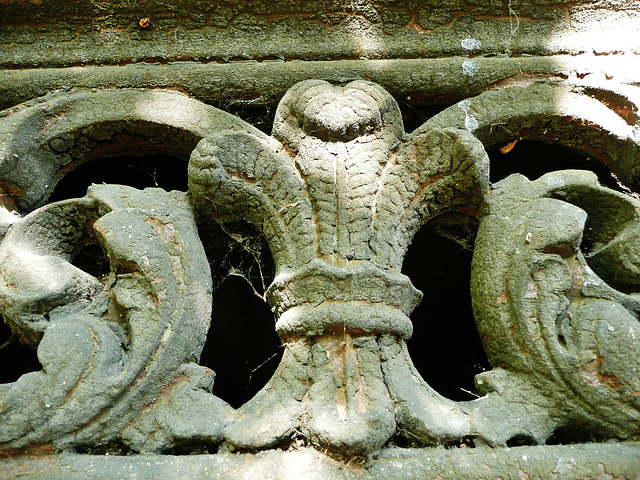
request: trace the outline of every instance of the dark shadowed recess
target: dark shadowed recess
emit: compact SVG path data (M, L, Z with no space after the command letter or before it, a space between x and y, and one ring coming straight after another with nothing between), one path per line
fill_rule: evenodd
M8 383L16 381L21 375L31 372L40 370L41 366L36 355L36 351L20 342L16 336L14 336L9 326L3 320L0 324L0 366L0 383Z
M201 230L201 235L211 266L214 288L212 320L200 362L216 372L213 393L236 408L247 402L264 386L275 372L283 353L283 348L275 330L275 318L269 306L263 298L264 292L274 279L275 266L266 242L245 223L241 234L236 230L233 238L220 231L212 233Z
M600 183L607 187L618 191L622 190L618 182L605 165L588 157L573 149L557 144L551 144L533 140L523 140L516 143L514 147L507 153L503 153L499 150L506 145L500 145L487 151L491 160L490 178L494 183L514 173L521 173L531 180L535 180L546 173L557 170L571 169L590 170L597 175Z
M121 184L140 189L151 187L158 187L168 190L176 190L187 191L187 161L165 154L152 154L141 156L124 156L98 159L82 165L66 175L60 180L48 202L53 202L71 198L78 198L84 196L88 187L93 184Z
M238 408L249 400L265 385L275 372L283 353L283 348L275 330L275 320L268 304L258 296L246 279L240 276L230 275L222 283L214 295L212 322L200 363L216 371L213 393L227 402L234 408Z
M474 376L489 368L475 325L471 306L470 287L470 268L472 253L453 241L440 235L428 225L418 231L406 255L403 266L403 272L424 295L423 299L411 316L414 332L408 343L408 347L413 363L426 382L440 394L453 400L471 400L475 399Z

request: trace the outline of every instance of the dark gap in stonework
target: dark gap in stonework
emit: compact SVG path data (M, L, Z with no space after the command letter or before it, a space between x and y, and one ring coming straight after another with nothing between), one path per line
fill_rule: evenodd
M599 431L597 427L591 427L580 425L576 425L572 426L565 426L557 428L554 432L548 439L545 444L550 445L579 444L588 443L601 443L611 438L610 433Z
M618 191L622 191L621 187L606 165L590 158L578 151L560 144L552 144L534 140L521 140L507 153L503 153L499 150L506 145L502 144L487 150L491 162L490 171L490 179L494 183L514 173L524 174L529 180L536 180L541 176L552 171L570 169L589 170L596 174L602 185Z
M0 369L0 383L8 383L15 382L18 378L24 374L40 370L41 366L37 357L36 350L20 342L17 336L13 334L9 326L2 319L0 322L0 365L3 365Z
M507 447L529 446L533 446L538 445L534 438L528 435L520 434L521 435L516 435L508 439L506 443Z
M72 264L78 268L102 281L110 274L110 263L108 258L101 247L98 243L89 243L82 246L71 261Z
M396 98L401 112L405 131L408 135L432 117L449 107L449 105L438 105L420 104L412 103L411 96Z
M242 235L235 233L233 238L219 231L213 242L209 233L201 231L212 270L214 289L212 320L200 363L216 372L213 393L227 402L234 408L238 408L252 398L269 380L277 369L283 353L283 348L275 329L275 319L270 307L263 298L264 292L274 279L275 265L265 241L245 225Z
M159 187L168 191L173 190L187 191L187 161L173 156L158 153L141 156L122 156L97 159L81 165L74 170L68 173L60 180L48 201L49 203L66 199L83 197L86 193L88 187L94 184L117 184L130 186L139 189L151 187Z
M248 100L238 99L233 99L226 101L217 103L215 106L220 109L232 114L268 135L271 135L277 104L269 103L265 103L266 98L258 97L257 98Z
M546 442L547 445L565 445L574 443L601 443L611 439L612 437L611 432L607 432L601 431L599 427L595 426L581 425L567 425L556 429Z
M472 400L477 398L474 385L474 376L490 368L475 326L471 303L470 288L470 276L472 252L450 239L440 235L427 224L417 232L405 256L402 272L410 278L415 287L422 291L425 297L411 315L414 332L408 343L408 347L413 363L426 382L440 394L455 401Z

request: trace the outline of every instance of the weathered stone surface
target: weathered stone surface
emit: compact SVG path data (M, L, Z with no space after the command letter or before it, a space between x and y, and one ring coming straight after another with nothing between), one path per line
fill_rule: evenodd
M382 60L291 61L237 62L227 64L188 62L93 66L59 68L0 70L0 108L7 108L59 90L68 91L76 87L91 88L126 88L179 89L204 102L219 105L274 105L296 83L311 78L343 83L364 78L379 84L400 100L412 104L428 104L447 105L498 87L538 78L564 79L578 77L608 78L623 84L640 84L640 72L638 56L630 54L600 55L583 54L574 55L495 57L467 56L415 59L393 58Z
M22 337L37 345L42 371L30 373L0 388L0 448L5 454L22 451L55 449L122 441L141 451L165 448L184 436L190 438L200 433L213 437L219 434L208 422L188 423L191 416L228 408L210 395L194 403L192 396L211 387L214 372L189 362L199 359L211 316L211 275L204 251L197 235L193 215L185 194L154 189L139 191L128 187L99 185L91 187L87 197L46 205L13 224L0 246L2 315ZM111 262L111 274L98 280L71 265L71 260L85 245L98 242ZM147 416L162 420L149 422Z
M0 456L0 477L49 478L640 478L638 443L614 440L639 438L639 416L638 200L602 188L585 172L555 172L536 180L515 176L489 186L486 149L530 139L569 146L614 172L622 188L638 191L640 10L635 0L510 0L200 1L0 1L0 110L0 159L0 311L25 342L37 347L43 368L0 388ZM269 240L279 273L264 297L273 308L285 355L273 378L253 400L235 411L211 394L214 373L196 364L209 320L211 280L199 237L235 228L239 219L248 220ZM413 334L409 315L422 296L401 270L404 253L417 230L428 221L469 248L480 223L473 266L475 317L494 369L478 377L478 401L451 402L434 392L413 365L404 342ZM59 179L75 167L99 157L165 152L185 160L204 137L192 159L191 194L95 185L86 197L44 206ZM272 138L209 105L231 110L258 105L266 115L282 99ZM73 265L87 245L110 260L110 270L92 275ZM212 452L216 455L183 456L51 454L72 448L90 452ZM452 105L407 137L392 95L401 103L413 129L441 106ZM505 448L504 444L586 441L602 443Z
M640 328L637 317L639 308L635 286L636 272L632 269L625 269L613 250L607 263L590 266L590 256L616 244L617 235L638 224L640 203L634 198L600 186L591 172L566 170L547 174L532 183L520 175L513 175L494 185L481 218L472 267L472 295L479 330L487 355L496 369L480 375L477 380L480 390L489 395L476 401L479 422L490 421L498 437L508 438L519 434L543 443L559 428L592 433L598 437L636 438L640 430L640 366L637 353L640 346ZM505 403L523 409L500 433L492 417L505 407ZM615 275L617 269L626 273L618 281ZM604 282L603 277L611 279L611 285ZM634 242L627 244L634 251Z
M284 342L295 342L308 351L303 358L287 355L284 364L301 362L308 368L299 422L306 440L338 452L366 453L378 450L395 433L397 422L404 431L426 443L454 442L471 432L464 413L430 389L413 369L402 341L412 333L408 315L421 297L400 271L403 254L422 223L441 214L463 208L471 216L479 204L459 201L475 194L479 200L488 186L487 156L477 140L464 131L436 129L406 138L397 104L388 93L376 85L360 81L337 88L323 81L306 81L292 88L280 103L273 129L275 140L263 140L247 133L223 132L200 142L190 161L190 193L199 215L221 222L250 221L270 244L278 275L266 295L279 319L275 325ZM242 422L255 425L255 410L266 401L260 394L242 409ZM272 444L281 433L279 429L261 428L272 435ZM270 398L276 395L269 385L264 393ZM274 423L269 414L262 424Z
M65 173L92 159L119 155L135 147L140 154L146 151L163 151L186 159L200 139L220 129L247 130L260 137L260 132L234 116L176 92L157 90L124 89L120 90L105 89L98 91L77 90L71 93L64 92L38 99L13 109L5 110L0 118L0 170L3 206L27 212L44 203Z
M411 449L389 448L369 458L361 458L346 462L324 455L313 448L300 448L288 451L275 450L256 453L235 454L223 452L213 455L165 456L106 456L63 454L37 458L20 457L8 460L0 460L0 464L8 479L18 475L20 479L35 480L79 480L135 478L142 479L202 478L207 480L224 479L268 478L321 480L329 478L354 479L396 479L400 480L421 479L463 480L505 478L611 479L635 479L640 471L640 447L636 444L619 443L615 444L583 444L564 446L521 447L498 449Z
M356 2L325 1L321 2L215 2L208 4L191 0L168 4L155 0L140 5L127 2L90 2L81 8L73 3L46 0L38 3L11 1L0 3L0 18L6 19L0 29L0 66L4 68L47 67L118 64L129 62L166 62L184 61L213 62L287 60L335 60L346 59L427 58L458 55L479 56L538 55L625 52L639 53L639 12L632 0L545 2L522 1L507 3L488 0L477 1L378 2L363 0ZM618 34L625 30L624 39Z
M487 449L521 442L544 443L562 429L607 439L637 439L640 432L639 373L636 236L640 204L632 197L598 186L592 175L577 171L558 171L531 182L517 175L491 186L485 145L525 138L541 121L566 136L571 147L606 145L602 129L626 149L601 158L633 186L637 154L635 89L617 85L533 84L525 78L525 86L504 88L455 105L406 136L396 100L380 86L361 80L335 85L317 79L296 84L280 101L271 138L230 116L178 94L156 92L160 105L177 107L171 121L165 112L137 113L147 97L139 91L62 93L56 100L15 107L5 117L5 184L12 202L27 210L43 202L68 153L91 154L96 144L108 149L133 115L137 122L165 125L186 134L158 143L183 152L204 135L190 157L188 194L105 185L93 186L86 197L47 205L22 218L5 216L6 233L0 246L2 313L24 339L37 346L43 369L0 388L0 438L4 452L14 454L70 448L113 448L119 441L134 452L160 452L179 447L221 449L216 457L202 457L190 468L205 475L212 462L222 471L240 475L278 475L304 459L315 471L333 475L335 466L350 475L385 477L384 468L410 468L408 475L445 477L466 461L474 473L563 476L569 469L581 475L635 475L635 444L576 446L576 457L563 457L566 447L517 450L538 457L531 469L512 458L509 449ZM214 372L196 365L210 317L211 279L195 222L204 228L220 224L231 232L239 222L250 222L269 244L276 266L276 279L264 295L274 311L285 354L272 380L251 400L236 411L211 394ZM477 378L482 398L472 402L453 402L436 393L413 366L405 342L413 333L409 315L421 296L401 270L404 253L419 228L431 219L455 238L458 226L467 232L480 222L472 272L476 320L494 369ZM111 264L109 275L98 279L72 266L73 258L86 243L100 244ZM83 121L83 107L118 105L123 109ZM518 95L545 100L529 119L517 102ZM67 475L92 456L77 458L42 475ZM404 442L416 447L475 446L471 449L398 450L391 446ZM30 185L33 176L8 168L16 160L43 173ZM166 467L184 469L180 460L166 456L150 469ZM611 98L624 98L629 108L612 111L607 105ZM590 453L621 460L617 466L588 458ZM36 132L38 141L26 142L25 133ZM50 465L68 457L46 457ZM13 144L14 129L24 142ZM27 259L39 269L24 269Z

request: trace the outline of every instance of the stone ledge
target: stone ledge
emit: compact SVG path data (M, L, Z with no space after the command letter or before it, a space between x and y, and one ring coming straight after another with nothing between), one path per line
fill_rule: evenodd
M158 456L135 455L129 456L64 454L41 457L17 457L0 461L0 479L20 478L26 480L157 479L198 478L210 480L217 479L271 478L286 479L324 479L328 478L355 479L491 479L495 478L530 479L542 478L559 479L640 479L640 443L625 442L619 443L542 446L526 446L507 448L408 449L386 448L368 459L354 458L343 462L325 455L312 448L303 448L287 451L275 450L249 454L220 453L211 455Z
M180 90L206 103L250 101L254 104L275 104L289 88L299 81L312 78L344 83L358 79L365 79L378 83L403 102L447 105L471 96L475 96L492 87L517 83L529 83L539 78L555 77L562 79L591 75L621 83L640 84L640 57L636 55L607 55L597 56L587 54L578 56L566 55L543 57L478 57L471 59L464 57L452 57L436 59L352 60L328 61L291 61L239 62L230 64L179 62L166 64L152 63L140 63L121 66L97 66L11 70L0 70L0 110L60 89L69 90L76 88L167 88Z

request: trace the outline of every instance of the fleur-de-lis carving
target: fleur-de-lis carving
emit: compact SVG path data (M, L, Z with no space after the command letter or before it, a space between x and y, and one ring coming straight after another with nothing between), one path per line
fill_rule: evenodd
M305 81L292 88L282 100L276 113L272 138L266 139L244 132L221 132L202 141L192 155L189 168L191 198L201 217L223 222L245 220L253 224L269 243L278 274L265 295L277 316L276 328L287 348L282 363L270 383L251 401L241 408L229 433L230 441L240 446L273 445L300 429L310 441L332 449L364 453L380 448L396 431L403 430L414 442L437 443L460 439L471 431L467 415L456 404L441 397L427 385L413 367L404 343L413 332L409 315L422 296L401 272L402 258L416 231L427 221L452 210L475 215L484 191L488 188L488 159L482 145L467 132L453 129L435 129L407 138L396 101L378 85L361 80L337 87L323 81Z

